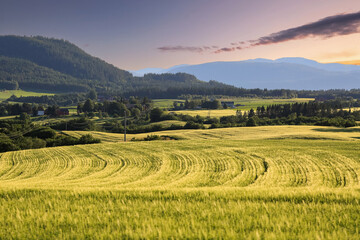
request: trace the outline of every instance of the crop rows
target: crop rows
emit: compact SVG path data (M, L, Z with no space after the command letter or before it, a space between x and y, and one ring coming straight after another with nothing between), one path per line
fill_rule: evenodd
M36 188L40 187L51 188L67 188L71 187L80 188L150 188L238 187L359 187L360 173L360 166L359 155L352 151L357 148L357 142L335 141L337 142L321 141L287 140L285 145L282 140L249 141L245 142L237 141L226 142L213 140L214 141L167 141L124 143L108 143L92 145L84 145L20 151L0 154L0 186ZM300 146L288 146L296 143Z
M270 132L271 128L213 131L192 131L195 140L107 143L38 149L10 152L0 154L0 239L176 239L358 239L360 228L360 152L359 141L350 137L333 140L318 138L309 139L293 138L284 138L285 132L293 137L296 132L279 130L279 134ZM260 140L251 135L235 137L242 132L256 132L257 129L265 136ZM254 140L238 140L246 137ZM229 139L225 140L216 139L222 137Z

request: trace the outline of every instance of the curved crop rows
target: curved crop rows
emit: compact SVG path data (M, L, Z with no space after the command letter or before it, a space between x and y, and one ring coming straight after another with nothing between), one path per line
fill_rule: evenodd
M223 186L228 187L304 187L308 186L317 187L359 187L360 173L360 162L358 153L354 152L357 147L357 142L348 142L342 141L332 142L332 147L322 141L311 141L297 140L275 141L267 140L262 142L218 141L199 142L185 141L166 141L127 143L112 143L40 149L4 153L0 155L0 186L38 188L36 187L57 188L141 188L145 187L166 188L211 187Z

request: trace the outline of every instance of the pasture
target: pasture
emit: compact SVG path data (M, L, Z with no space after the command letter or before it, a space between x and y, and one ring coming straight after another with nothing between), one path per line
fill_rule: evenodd
M359 235L360 221L360 128L343 129L311 126L274 126L264 127L197 130L182 130L159 132L159 135L177 135L186 138L178 141L118 142L122 136L103 133L109 140L100 144L70 146L2 153L0 157L0 239L15 238L37 239L42 238L88 238L92 239L113 238L201 238L266 239L357 239ZM73 132L80 135L84 132Z
M9 98L13 95L14 95L18 97L24 96L22 97L35 96L51 95L55 95L52 93L48 93L34 92L19 90L8 90L4 91L0 91L0 102L5 100Z
M251 109L256 110L257 107L267 106L275 104L299 103L311 101L315 99L309 98L304 98L282 99L272 99L250 98L230 98L228 99L219 99L219 101L234 101L235 105L241 105L233 109L225 109L205 110L201 109L197 110L186 110L170 111L178 114L182 114L194 116L198 115L204 117L214 117L218 118L223 116L227 116L236 115L236 110L247 111ZM166 108L172 108L172 102L176 100L167 99L165 100L154 100L155 106Z
M193 116L197 116L198 115L202 117L214 117L219 118L223 116L229 116L236 115L236 109L216 109L212 110L185 110L173 111L169 111L177 114L181 114Z
M300 98L282 99L270 98L266 99L258 98L231 98L227 99L221 99L221 101L234 101L235 104L238 104L243 105L236 108L243 111L248 111L252 108L255 110L257 107L273 105L274 104L286 104L291 103L289 104L295 103L299 103L312 101L315 99L311 98Z

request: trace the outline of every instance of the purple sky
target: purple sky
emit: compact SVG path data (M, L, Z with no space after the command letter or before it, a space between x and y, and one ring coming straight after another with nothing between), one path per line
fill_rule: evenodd
M39 35L64 39L71 41L87 52L123 69L132 70L148 67L168 67L179 64L194 64L213 61L234 61L255 58L306 57L323 62L330 62L360 59L360 36L358 29L358 16L349 14L360 12L360 1L356 0L211 0L121 0L115 1L71 0L1 0L0 15L0 35L14 34L19 35ZM330 19L320 20L330 16L336 16ZM338 17L339 13L348 15Z

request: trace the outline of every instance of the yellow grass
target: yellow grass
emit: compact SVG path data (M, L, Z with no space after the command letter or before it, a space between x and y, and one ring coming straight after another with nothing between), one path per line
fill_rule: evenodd
M360 226L360 150L360 128L341 129L326 127L300 126L276 126L268 127L165 131L157 134L181 135L187 140L140 142L115 142L121 139L122 135L92 132L105 139L104 143L19 151L0 154L0 239L195 239L358 239ZM85 132L67 132L79 136ZM147 134L133 135L139 137Z
M346 140L354 141L360 138L360 127L343 128L316 126L290 126L287 125L283 126L272 126L250 127L224 128L193 130L173 130L147 133L133 134L127 134L127 139L135 138L140 139L152 134L155 135L164 135L180 137L181 139L194 140L256 140L278 138L290 138L294 139L299 138L307 139L316 138ZM85 131L63 131L67 134L77 137L90 133L95 137L107 142L112 142L123 141L123 134Z
M194 116L198 115L204 117L209 117L207 116L214 117L218 117L236 115L236 109L218 109L216 110L189 110L171 111L168 112L174 112L174 113L187 115Z

